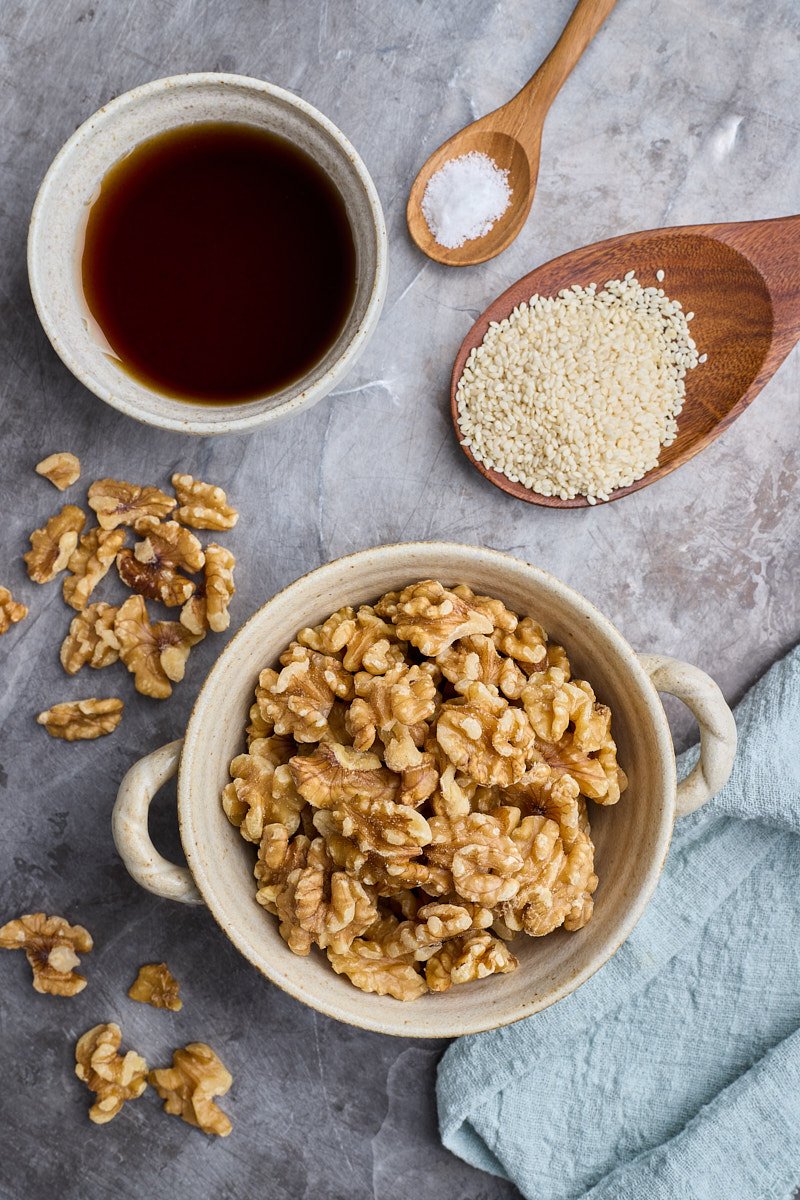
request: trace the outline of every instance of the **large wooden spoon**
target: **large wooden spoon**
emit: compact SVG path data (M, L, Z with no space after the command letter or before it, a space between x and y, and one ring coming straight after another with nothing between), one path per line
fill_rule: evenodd
M557 93L615 4L617 0L579 0L559 40L537 72L512 100L458 132L439 147L423 165L412 186L407 206L407 222L411 236L420 249L431 258L446 265L464 266L477 264L497 256L517 237L528 216L534 196L538 176L542 130L547 113ZM512 195L508 209L488 233L450 250L438 244L431 233L421 208L424 193L431 176L449 160L475 151L488 155L499 167L508 171Z
M634 269L641 285L662 286L669 297L679 300L686 312L694 311L691 333L706 361L687 374L685 405L678 419L678 439L662 450L658 466L640 480L611 494L613 501L670 474L720 435L745 409L773 375L800 337L800 215L753 222L688 226L633 233L574 250L535 269L498 297L472 326L456 357L451 380L451 413L458 439L457 385L471 350L481 343L491 322L506 319L517 305L535 294L549 296L570 285L603 284ZM568 500L540 495L476 461L467 447L461 446L470 461L493 484L519 499L549 507L574 508L588 505L584 497ZM665 271L663 284L657 283L657 272Z

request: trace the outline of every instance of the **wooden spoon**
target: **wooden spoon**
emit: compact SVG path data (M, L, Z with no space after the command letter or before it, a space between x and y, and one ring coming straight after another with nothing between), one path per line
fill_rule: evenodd
M800 215L753 222L687 226L632 233L574 250L535 269L499 296L472 326L456 357L451 380L451 414L460 441L456 395L457 385L471 350L481 344L491 321L503 321L518 304L536 294L549 296L570 285L602 284L633 269L642 286L662 286L669 297L680 301L685 311L695 313L690 329L699 351L708 359L687 374L685 403L678 420L678 436L671 446L662 449L658 466L632 485L612 492L610 500L618 499L671 473L719 436L745 409L773 375L800 337ZM461 446L471 463L493 484L517 498L547 507L572 508L588 506L585 497L568 500L540 495L476 461L467 447ZM655 278L660 269L666 273L662 285Z
M407 223L412 238L420 249L432 259L446 265L465 266L481 263L498 255L517 237L528 216L534 196L538 176L542 130L547 113L557 93L601 25L615 6L616 0L579 0L559 40L537 72L512 100L466 127L442 144L426 161L413 183L407 206ZM512 195L508 209L485 236L467 242L461 247L449 249L438 244L431 233L420 206L430 177L450 159L473 151L487 154L500 168L508 170Z

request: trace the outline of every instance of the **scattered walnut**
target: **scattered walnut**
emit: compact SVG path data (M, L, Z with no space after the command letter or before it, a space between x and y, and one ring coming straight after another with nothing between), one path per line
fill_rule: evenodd
M92 951L93 939L83 926L71 926L65 919L55 916L48 917L42 912L25 915L6 924L0 929L0 949L23 949L33 972L33 987L37 992L60 996L73 996L83 990L88 981L74 970L79 964L78 952L84 954Z
M347 950L340 952L329 949L327 953L330 962L336 974L345 974L355 986L364 991L382 995L389 995L399 1000L407 1001L416 999L427 991L427 985L412 955L392 956L385 951L385 942L390 937L398 923L396 919L384 917L377 923L373 931L363 938L355 939Z
M70 573L63 581L63 596L66 603L78 611L83 610L96 586L105 576L113 563L124 542L125 530L106 530L95 526L82 536L67 565Z
M141 966L136 979L129 989L127 994L133 1000L151 1005L156 1008L167 1009L174 1012L180 1011L183 1005L179 995L179 984L165 963L151 963Z
M194 535L175 521L159 522L155 517L143 517L136 520L134 528L140 539L132 549L122 550L117 559L117 566L121 579L131 590L152 600L158 600L168 606L179 606L185 603L195 591L195 584L179 571L197 572L204 566L205 558L200 542Z
M97 515L99 525L104 529L114 529L121 525L133 526L138 519L147 516L164 519L175 507L176 501L156 487L138 485L109 478L104 478L93 483L88 490L88 503Z
M159 699L166 699L172 692L171 684L182 680L190 649L200 639L178 622L160 622L150 623L144 599L134 594L118 610L114 625L114 633L119 644L119 656L133 676L136 689L144 695Z
M194 528L220 531L233 528L238 519L238 512L227 503L227 496L221 488L200 481L187 474L173 474L172 481L179 507L176 513L177 519L183 524Z
M518 961L505 944L485 931L455 938L445 943L426 963L426 980L431 992L447 991L451 985L467 983L485 978L493 974L510 972L518 966Z
M83 700L60 703L39 714L36 719L39 724L44 726L51 736L68 741L90 740L112 733L121 722L124 705L123 701L117 698L100 699L96 698L90 698Z
M427 580L407 587L397 597L397 610L393 618L398 637L409 642L425 655L435 657L458 639L474 634L491 634L494 628L491 619L474 608L454 593L447 590L437 581Z
M522 776L533 745L533 732L524 711L508 704L495 688L479 682L464 682L458 686L463 698L447 701L442 707L436 728L438 742L452 763L460 770L482 785L509 786Z
M138 1098L147 1087L147 1065L144 1059L134 1051L129 1051L123 1056L118 1052L121 1041L121 1029L114 1023L97 1025L82 1035L76 1046L76 1075L97 1097L89 1112L90 1119L96 1124L105 1124L118 1114L126 1101Z
M258 845L256 900L276 918L290 950L305 956L315 944L325 950L334 969L364 990L406 999L515 969L516 960L501 939L579 929L591 918L597 879L585 797L613 804L626 783L611 735L611 715L585 680L573 679L567 655L529 615L520 619L498 599L426 580L357 608L343 606L324 621L301 629L280 659L280 668L262 670L247 728L248 753L234 758L223 796L224 810L246 839ZM187 629L206 630L205 597L201 588L180 616Z
M215 632L221 632L228 628L230 621L228 607L235 590L233 575L235 564L235 557L230 551L215 543L209 543L206 549L205 576L205 587L206 621L209 628Z
M6 633L12 624L18 623L28 615L28 606L14 600L12 594L8 588L0 586L0 635Z
M80 461L74 454L67 452L60 452L49 455L39 462L35 468L36 472L47 479L60 491L64 491L79 479L81 471Z
M192 1043L173 1052L172 1067L151 1070L147 1079L164 1101L164 1112L181 1117L184 1121L210 1135L227 1136L232 1130L231 1121L214 1102L214 1097L226 1095L232 1083L232 1077L211 1047L204 1043Z
M31 549L23 555L29 576L34 582L42 584L53 580L59 572L65 569L78 543L78 537L87 519L81 509L73 505L66 505L55 515L48 520L45 526L36 530L30 535Z
M97 669L107 667L117 661L119 648L114 629L117 608L106 603L100 602L89 605L73 618L69 631L61 646L60 660L66 673L73 675L86 665Z

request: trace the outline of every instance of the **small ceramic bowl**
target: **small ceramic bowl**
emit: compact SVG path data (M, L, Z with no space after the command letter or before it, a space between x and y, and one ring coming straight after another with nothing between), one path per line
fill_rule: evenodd
M131 417L162 428L200 435L246 431L312 406L341 382L376 329L387 287L387 238L381 205L372 179L350 142L328 118L295 95L262 81L234 75L199 73L153 81L111 101L81 125L59 152L45 176L33 208L28 239L28 272L35 307L52 345L72 373L97 396ZM105 345L85 301L80 280L80 261L89 209L109 168L142 141L179 125L220 120L260 126L282 136L308 153L333 181L345 201L356 248L356 290L352 308L342 333L320 362L300 380L278 392L236 405L195 404L165 396L127 374Z
M296 998L342 1021L390 1035L450 1037L501 1026L532 1014L572 992L609 959L635 926L656 886L670 842L675 817L699 806L725 783L732 765L737 735L732 715L716 684L697 668L666 658L636 655L613 625L578 593L539 569L494 551L447 543L416 543L378 548L340 559L302 577L259 609L230 642L211 671L197 699L183 742L173 742L136 763L122 782L113 814L114 841L129 871L143 888L185 903L206 903L223 931L260 972ZM533 615L566 650L577 674L592 683L600 699L611 707L620 760L630 784L616 807L589 806L599 879L593 920L576 934L560 930L539 940L520 936L513 944L521 965L514 972L404 1003L357 990L345 977L336 975L320 951L296 958L281 939L276 922L255 900L254 849L225 818L220 799L231 759L243 750L243 731L261 668L273 664L301 625L316 624L343 605L373 601L383 593L428 576L452 585L464 581L476 591L501 598L515 612ZM189 870L167 862L155 851L148 834L148 807L156 791L178 770L178 819ZM673 744L658 690L678 695L698 718L701 735L701 760L691 775L677 786Z

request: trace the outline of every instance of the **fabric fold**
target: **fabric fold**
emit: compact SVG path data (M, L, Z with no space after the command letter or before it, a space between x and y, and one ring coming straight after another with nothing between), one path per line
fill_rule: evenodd
M800 1023L800 797L800 652L798 648L770 670L737 707L739 747L732 777L717 798L678 824L663 876L643 919L614 957L572 996L519 1024L454 1042L440 1064L437 1089L442 1140L449 1148L479 1168L510 1177L530 1200L607 1200L640 1195L711 1200L788 1196L800 1181L800 1137L788 1138L782 1152L766 1156L765 1097L777 1096L781 1109L774 1123L800 1122L797 1034ZM709 1157L726 1146L726 1113L741 1132L724 1155L724 1171L698 1172L695 1147L708 1141ZM696 751L682 757L681 772L688 770Z

